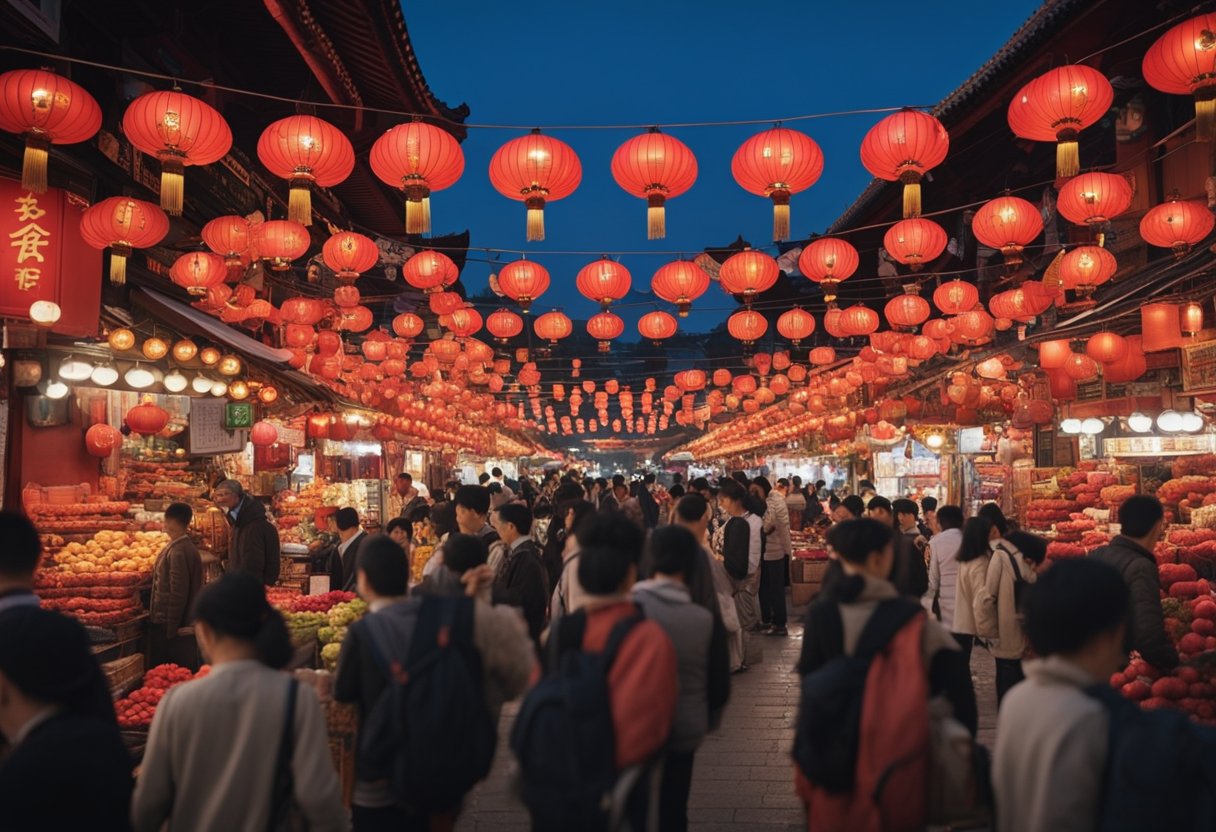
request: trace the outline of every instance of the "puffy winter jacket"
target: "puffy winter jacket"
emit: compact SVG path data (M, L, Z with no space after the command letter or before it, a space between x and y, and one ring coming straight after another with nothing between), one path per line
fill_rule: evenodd
M1094 550L1088 556L1118 569L1129 591L1132 604L1131 625L1128 630L1127 648L1137 650L1147 662L1166 671L1179 665L1179 655L1165 632L1160 595L1161 591L1157 564L1153 554L1128 537L1120 535L1112 539L1108 545Z

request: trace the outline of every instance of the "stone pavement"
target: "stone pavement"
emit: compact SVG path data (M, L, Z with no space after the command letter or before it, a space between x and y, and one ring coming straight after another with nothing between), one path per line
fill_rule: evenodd
M792 672L801 648L802 627L791 625L789 638L755 636L764 648L763 661L732 677L731 699L719 731L708 736L697 754L689 807L690 829L696 832L721 832L749 830L792 832L806 829L799 802L793 791L793 775L789 753L798 698L797 678ZM504 710L497 761L489 778L470 796L456 832L524 832L529 828L526 811L507 791L511 758L507 741L515 708L511 706ZM979 648L973 652L972 670L980 706L980 739L991 748L995 730L994 664L989 654ZM802 617L796 609L790 620L800 621Z

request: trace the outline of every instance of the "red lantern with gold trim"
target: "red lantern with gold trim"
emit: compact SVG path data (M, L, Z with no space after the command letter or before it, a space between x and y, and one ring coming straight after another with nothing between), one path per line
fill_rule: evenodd
M430 197L432 193L451 187L463 173L465 161L459 142L447 131L417 119L391 128L374 142L368 160L374 174L383 182L403 191L405 199L406 233L413 235L431 232Z
M697 175L697 161L691 150L681 141L652 128L649 132L627 140L614 153L611 163L613 178L622 189L633 196L648 200L648 240L665 238L665 202L686 192L695 182Z
M907 331L913 330L928 319L931 313L929 302L919 296L917 286L906 286L903 294L891 299L884 308L884 315L889 324L894 328Z
M115 284L124 284L126 279L126 262L133 249L151 247L159 243L169 231L169 219L157 205L140 200L116 196L98 202L86 209L80 220L80 233L85 242L94 248L110 250L110 281Z
M607 309L610 304L621 299L629 292L631 285L631 276L629 271L621 264L605 257L583 267L578 273L576 279L576 287L583 296L600 305L602 309Z
M439 291L457 280L459 273L455 263L446 255L437 251L426 250L418 252L402 266L402 278L414 288L427 292Z
M819 147L808 135L783 127L775 127L753 136L743 143L732 158L731 171L737 183L746 191L771 199L774 207L773 239L777 241L788 239L790 232L790 198L792 194L808 189L817 182L824 168L823 154Z
M944 315L955 315L974 308L979 300L978 288L972 284L955 279L942 284L933 293L933 303Z
M680 317L686 317L693 302L707 290L712 278L695 261L677 260L660 267L651 278L651 289L654 294L663 300L676 305Z
M306 227L296 222L285 220L272 220L255 227L256 246L260 257L269 263L271 269L275 271L286 271L290 269L292 262L307 253L312 241Z
M1007 268L1014 271L1022 262L1022 254L1024 247L1034 241L1043 230L1043 222L1039 209L1028 201L1006 194L986 203L977 210L972 220L972 230L978 240L986 246L999 250L1004 254Z
M851 243L839 238L822 237L809 242L799 257L798 263L799 271L810 280L820 284L824 292L825 300L829 302L835 300L837 287L855 272L859 263L859 255L856 249Z
M227 269L223 259L218 255L207 252L193 252L178 256L170 270L170 278L177 285L183 288L191 295L197 297L205 296L210 288L222 284L227 274Z
M257 144L257 155L273 176L289 180L288 219L306 225L312 224L311 188L314 183L322 187L332 187L344 181L354 169L355 156L351 141L335 126L313 115L293 115L273 122L264 129Z
M505 308L500 308L491 313L486 319L485 325L487 330L498 342L503 343L521 333L523 329L523 322L519 315Z
M0 130L24 136L25 146L22 169L22 187L35 193L44 193L47 188L47 164L49 147L53 144L74 144L90 140L101 128L102 114L97 101L78 84L44 69L17 69L0 74Z
M326 266L335 272L337 278L342 281L354 282L360 274L374 267L379 260L380 250L373 240L361 234L349 231L341 231L331 236L323 245L322 254Z
M1008 112L1008 122L1015 135L1035 141L1057 142L1056 175L1060 180L1075 176L1080 172L1078 133L1099 120L1109 111L1114 98L1114 91L1106 77L1096 70L1084 65L1064 65L1051 70L1028 83L1012 99Z
M750 345L763 336L767 330L768 326L767 320L759 313L749 309L745 309L732 314L728 319L727 328L730 335L746 345Z
M1079 225L1100 225L1124 213L1130 207L1133 197L1132 188L1127 179L1120 175L1101 172L1087 172L1071 178L1060 187L1057 199L1057 208L1060 214L1073 223Z
M552 345L556 345L558 341L571 335L573 330L572 323L568 317L559 311L553 310L538 317L534 324L535 334L540 338L547 341Z
M949 149L949 135L938 119L927 113L906 109L886 116L866 133L860 148L861 160L866 169L878 179L903 182L903 218L919 217L921 213L921 198L920 183L924 174L944 161Z
M1167 94L1190 95L1195 99L1196 126L1196 140L1203 142L1211 141L1216 135L1216 13L1205 13L1169 28L1145 53L1142 66L1144 80L1152 87Z
M538 263L526 260L518 260L507 264L498 272L497 283L503 294L517 302L526 314L531 303L547 290L550 284L550 276L548 271Z
M912 218L899 221L890 227L884 236L884 248L896 261L909 267L912 272L920 271L924 266L938 257L945 249L947 242L946 232L936 222L922 218Z
M1090 245L1075 248L1067 252L1061 260L1059 266L1059 275L1064 289L1075 290L1081 297L1088 296L1098 286L1110 280L1118 270L1118 264L1114 256L1105 248Z
M775 284L780 273L780 269L776 261L770 255L750 249L746 249L731 256L723 263L719 272L719 282L723 289L729 294L742 296L745 304L749 304L754 296L764 292Z
M249 222L243 217L236 215L228 215L216 218L205 224L201 231L202 240L212 252L223 257L229 273L227 280L237 280L244 272L246 263L243 258L249 250L253 235Z
M127 412L124 420L127 426L135 433L145 436L157 434L168 424L169 416L168 412L156 405L152 399L148 397Z
M661 341L671 337L678 331L677 319L668 313L661 311L652 311L642 316L638 323L638 329L640 334L657 346Z
M813 315L800 307L794 307L778 317L776 327L779 334L788 340L795 346L800 345L801 341L809 337L815 331L815 320Z
M544 211L546 203L567 197L576 190L581 181L582 170L579 158L571 147L558 139L544 135L537 129L530 134L510 140L495 152L489 165L489 177L496 190L507 198L524 202L527 209L527 241L545 240Z
M1216 219L1206 205L1198 201L1181 200L1175 190L1168 201L1149 210L1142 218L1140 224L1140 236L1151 245L1171 249L1176 259L1181 259L1190 251L1191 247L1206 238L1211 232Z

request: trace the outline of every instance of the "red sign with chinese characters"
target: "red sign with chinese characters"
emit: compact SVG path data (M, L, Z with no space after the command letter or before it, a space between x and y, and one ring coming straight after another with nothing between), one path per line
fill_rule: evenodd
M42 194L32 193L16 181L0 178L0 292L0 317L28 319L30 304L40 300L55 301L63 313L52 331L66 335L91 336L97 334L101 291L101 252L86 244L80 235L79 224L83 209L70 204L66 192L53 188Z

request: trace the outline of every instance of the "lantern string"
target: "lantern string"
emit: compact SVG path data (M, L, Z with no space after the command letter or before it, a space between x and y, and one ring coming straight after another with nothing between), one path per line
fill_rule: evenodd
M559 131L588 130L638 130L656 128L693 128L762 125L840 117L890 113L907 109L928 111L937 105L912 105L864 108L769 118L711 121L674 122L650 121L639 123L603 124L504 124L460 122L434 113L424 113L363 105L300 99L220 84L214 82L184 79L179 76L143 70L15 46L0 45L0 51L14 52L44 59L86 66L129 75L165 81L175 84L189 84L203 89L242 95L299 106L366 112L410 118L416 118L447 124L457 128L518 131L549 130Z

